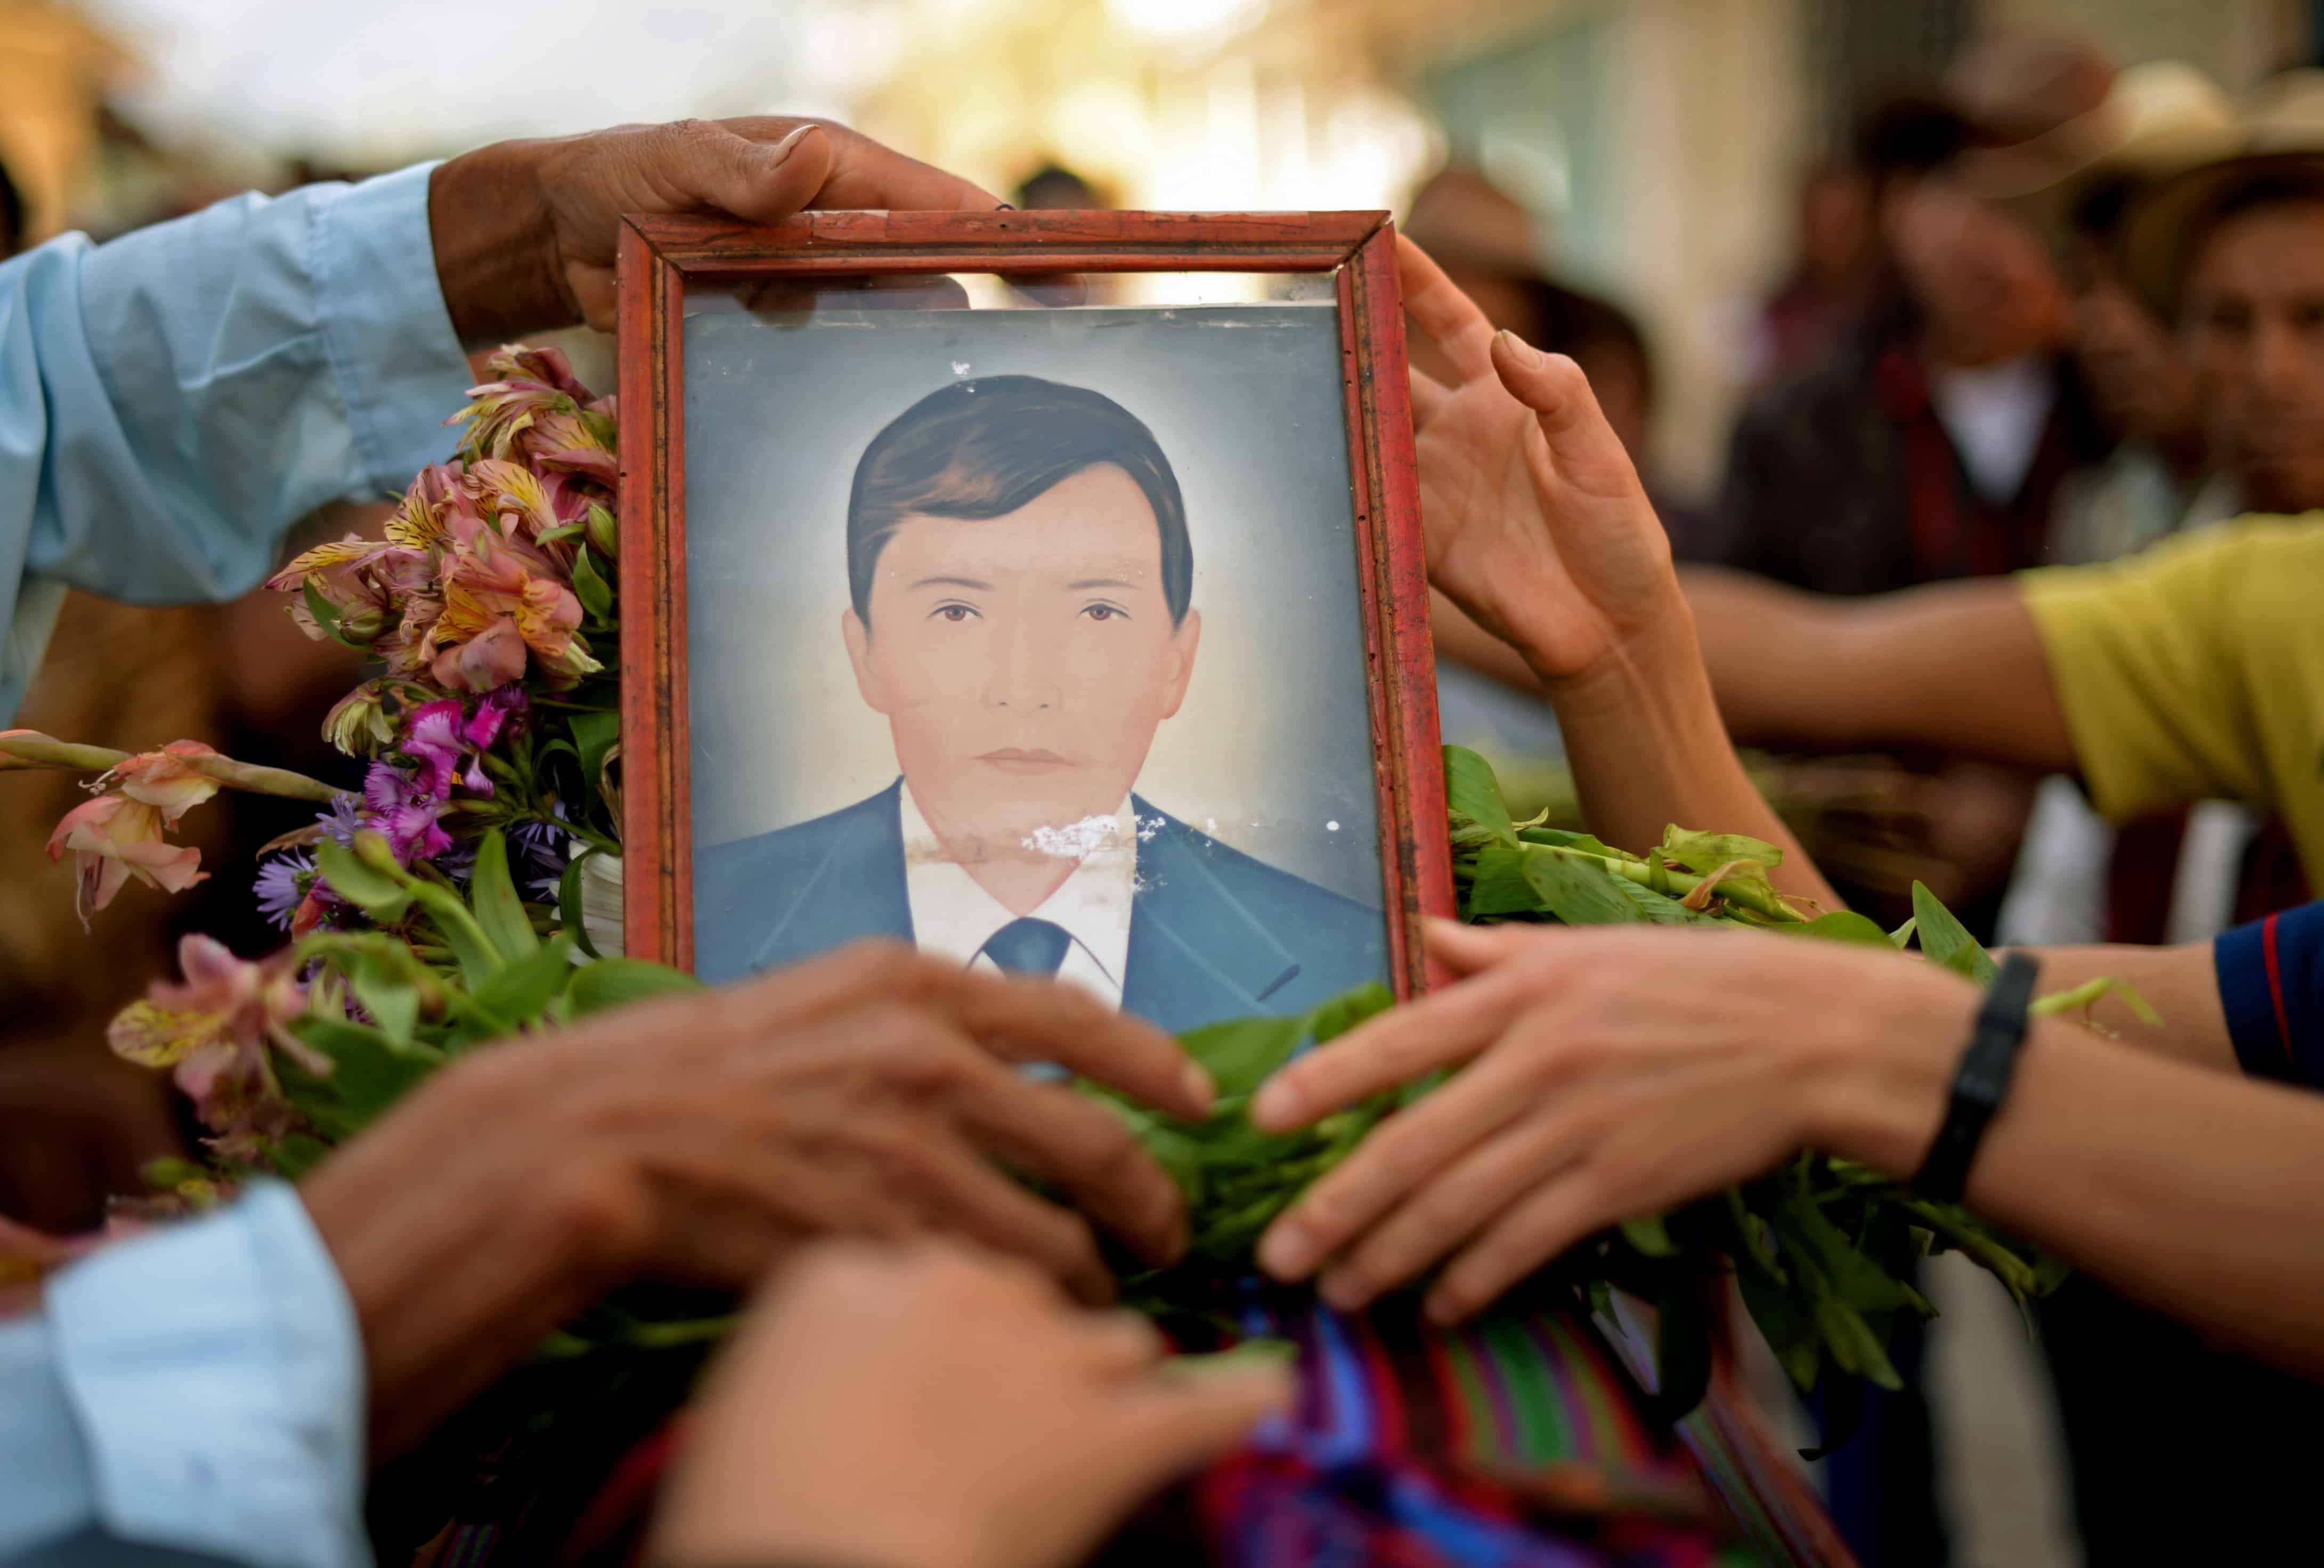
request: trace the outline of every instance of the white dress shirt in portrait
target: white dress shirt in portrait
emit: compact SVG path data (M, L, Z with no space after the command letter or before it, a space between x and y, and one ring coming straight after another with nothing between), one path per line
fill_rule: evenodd
M1058 970L1059 978L1079 983L1117 1009L1120 1004L1137 873L1136 817L1127 798L1117 812L1061 828L1043 830L1044 848L1078 863L1063 883L1029 915L1064 928L1072 940ZM908 783L899 792L908 908L917 946L925 953L949 956L973 968L998 971L982 949L995 934L1019 918L949 857L918 807Z

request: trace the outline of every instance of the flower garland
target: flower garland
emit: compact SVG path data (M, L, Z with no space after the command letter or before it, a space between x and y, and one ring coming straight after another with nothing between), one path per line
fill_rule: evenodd
M389 874L468 901L486 845L504 866L530 936L551 936L591 957L597 950L579 913L584 865L620 853L615 402L582 384L556 348L509 346L487 362L493 376L447 424L460 428L454 458L417 475L377 540L354 535L306 550L268 580L305 634L364 652L378 669L331 707L322 729L334 748L365 766L359 789L235 761L191 740L134 756L23 731L0 732L0 770L37 768L95 771L92 798L63 817L48 844L51 859L74 855L77 904L85 924L134 880L176 893L207 879L198 850L170 840L186 813L227 788L311 800L322 807L312 826L268 844L253 881L254 901L294 945L263 963L242 961L206 936L184 939L180 982L162 982L115 1019L108 1041L125 1058L171 1071L209 1134L208 1151L226 1168L297 1166L285 1148L308 1123L285 1093L269 1051L312 1076L327 1076L332 1059L304 1040L309 1016L371 1028L386 970L322 937L401 942L422 968L449 959L444 933L427 923L427 900L351 897L346 881Z

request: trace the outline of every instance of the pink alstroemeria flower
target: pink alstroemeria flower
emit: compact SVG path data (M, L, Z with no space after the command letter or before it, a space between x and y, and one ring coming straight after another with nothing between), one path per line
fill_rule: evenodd
M179 945L182 982L156 982L145 998L124 1008L107 1028L107 1043L116 1055L145 1066L170 1069L178 1086L191 1099L203 1123L221 1137L212 1143L222 1153L244 1158L289 1130L296 1116L283 1097L267 1053L278 1048L310 1073L327 1075L333 1064L296 1038L288 1027L307 1007L286 953L262 963L244 962L210 937L189 934Z
M105 909L131 878L171 892L180 892L207 879L199 868L199 851L194 847L171 844L163 838L164 815L160 807L117 793L106 793L75 808L60 821L47 845L51 860L59 860L68 848L75 853L77 878L76 909L86 929L93 913Z
M487 362L488 370L499 379L470 389L471 403L447 423L468 426L460 439L464 451L484 457L510 458L523 456L520 443L534 424L549 413L574 411L595 400L592 392L573 376L567 356L555 347L521 347L511 346L499 350Z
M484 692L522 676L529 650L552 685L567 685L602 668L576 633L583 613L579 600L539 552L486 529L457 545L445 572L445 609L428 633L431 673L438 685L457 691Z
M158 807L166 826L174 826L186 810L212 798L220 788L218 781L193 767L194 759L218 757L215 749L202 742L182 740L169 743L159 751L136 754L117 764L102 779L133 799Z

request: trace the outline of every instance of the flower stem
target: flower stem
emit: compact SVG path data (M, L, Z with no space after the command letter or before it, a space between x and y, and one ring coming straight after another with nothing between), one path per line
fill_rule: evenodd
M1525 846L1533 853L1545 853L1576 862L1590 863L1637 883L1683 899L1705 880L1704 876L1678 869L1657 866L1619 854L1600 854L1571 846L1531 844ZM1720 882L1715 890L1718 896L1775 920L1785 923L1803 923L1806 918L1778 898L1771 899L1764 893L1729 880Z
M0 731L0 771L42 770L104 772L128 760L130 753L102 747L60 742L38 732L28 730Z

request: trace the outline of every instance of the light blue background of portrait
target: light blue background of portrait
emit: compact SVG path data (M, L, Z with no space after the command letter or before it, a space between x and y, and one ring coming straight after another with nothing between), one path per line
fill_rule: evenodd
M1377 909L1384 902L1337 310L1326 306L1276 304L1195 308L748 313L715 299L685 320L687 529L693 833L697 849L807 820L883 789L898 772L885 722L863 706L848 667L838 625L848 601L843 535L854 466L872 436L914 401L953 379L1010 373L1033 374L1103 392L1148 424L1173 466L1185 496L1203 642L1185 706L1161 726L1136 789L1155 806L1268 862Z

